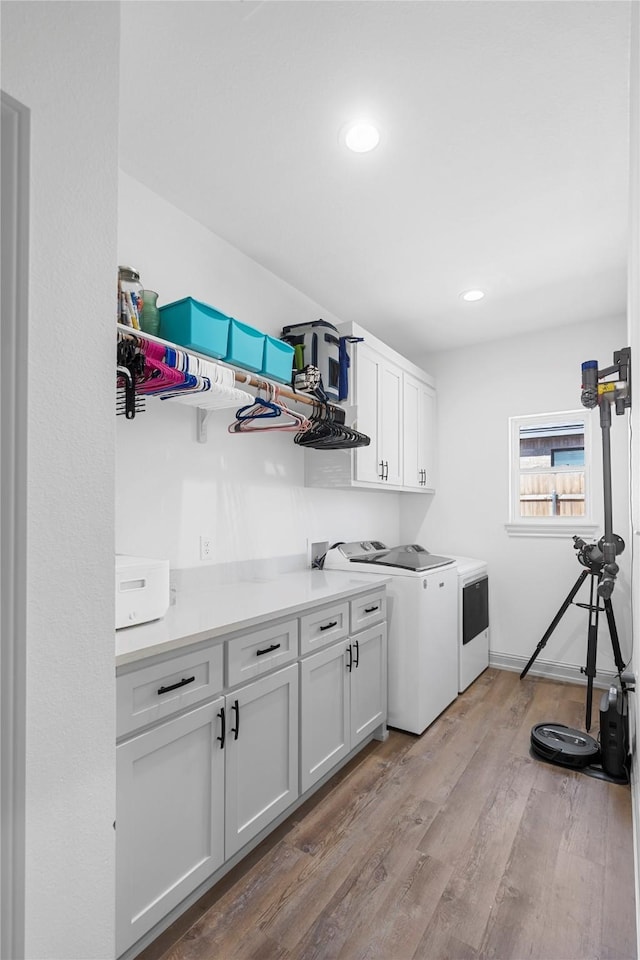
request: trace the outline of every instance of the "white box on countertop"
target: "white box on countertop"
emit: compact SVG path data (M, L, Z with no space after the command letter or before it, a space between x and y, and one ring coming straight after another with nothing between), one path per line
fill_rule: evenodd
M158 619L164 616L169 606L170 600L169 573L169 561L140 557L116 555L115 579L116 599L116 629L122 628Z

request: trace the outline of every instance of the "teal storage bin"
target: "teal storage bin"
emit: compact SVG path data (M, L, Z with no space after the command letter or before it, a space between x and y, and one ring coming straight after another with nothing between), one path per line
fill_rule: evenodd
M254 372L260 372L262 367L265 335L254 328L230 317L227 352L224 359L229 363Z
M294 353L294 349L290 344L266 335L265 338L262 368L261 372L265 377L285 383L291 383Z
M189 297L160 307L160 337L171 342L221 360L227 354L230 318L209 305Z

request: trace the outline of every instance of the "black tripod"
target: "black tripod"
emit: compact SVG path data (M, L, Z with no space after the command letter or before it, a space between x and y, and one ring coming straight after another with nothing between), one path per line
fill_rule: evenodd
M595 562L582 571L520 675L521 679L525 677L538 655L544 647L566 611L573 602L578 591L588 576L591 577L589 603L576 603L575 605L589 611L586 667L580 670L587 676L586 731L590 730L591 722L593 687L593 681L596 675L597 641L599 614L605 611L611 640L614 658L623 689L624 685L621 675L625 668L621 653L616 625L610 596L603 598L604 606L600 606L596 588L603 578L603 564Z

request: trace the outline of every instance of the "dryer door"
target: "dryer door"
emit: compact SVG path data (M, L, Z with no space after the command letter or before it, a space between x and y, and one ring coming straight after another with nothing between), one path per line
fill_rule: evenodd
M475 637L489 627L488 606L488 577L485 576L463 587L463 621L462 642L463 646L469 643Z

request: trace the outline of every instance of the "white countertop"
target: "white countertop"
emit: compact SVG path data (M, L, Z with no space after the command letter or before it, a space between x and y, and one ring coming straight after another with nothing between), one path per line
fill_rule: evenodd
M213 584L205 590L180 590L176 602L162 619L141 625L116 630L116 667L178 649L184 646L262 624L265 620L296 614L309 606L346 598L368 589L373 590L388 582L390 578L352 574L345 572L306 569L262 578L223 584Z

